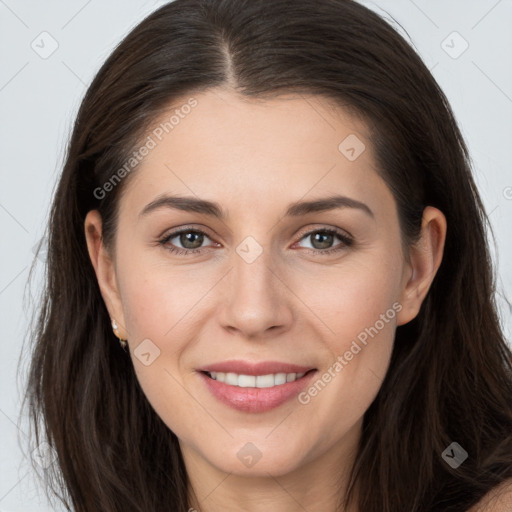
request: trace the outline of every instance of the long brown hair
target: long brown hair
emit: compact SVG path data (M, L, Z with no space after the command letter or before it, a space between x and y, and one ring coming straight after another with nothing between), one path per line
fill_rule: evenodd
M500 326L495 299L495 279L487 241L488 219L472 176L470 156L447 99L423 62L403 37L376 13L351 0L175 0L146 17L119 45L97 73L80 106L50 213L45 287L39 313L31 331L31 362L25 396L35 434L35 445L47 440L58 458L44 473L50 498L57 496L67 507L79 512L187 511L187 476L177 439L151 407L139 385L130 358L124 354L112 332L110 322L87 251L83 221L89 210L98 209L103 219L103 243L112 250L120 195L136 169L101 199L94 192L125 163L157 115L174 100L218 86L228 86L246 96L263 98L291 92L320 95L361 116L371 131L378 172L390 187L397 205L403 241L409 246L419 238L423 208L430 204L444 212L448 227L443 260L417 318L397 328L391 363L381 389L364 416L363 432L350 483L358 485L357 506L363 512L461 512L476 503L492 488L512 476L512 355ZM456 469L448 465L441 454L455 440L469 455Z

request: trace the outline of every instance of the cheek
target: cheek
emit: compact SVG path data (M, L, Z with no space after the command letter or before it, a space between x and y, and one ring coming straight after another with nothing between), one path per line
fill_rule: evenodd
M402 308L396 302L400 295L400 285L401 269L396 262L389 261L385 253L375 255L364 255L359 258L348 259L339 269L329 269L329 274L324 276L318 275L300 289L299 294L307 298L307 303L316 316L328 329L328 336L332 350L338 354L348 350L347 341L354 339L360 334L363 341L367 330L376 325L378 332L383 331L383 336L389 336L388 331L393 330L397 312Z
M188 274L186 270L172 268L162 265L157 266L140 261L131 261L127 260L124 268L123 277L120 285L126 328L134 341L150 338L163 349L171 342L173 349L178 349L177 345L182 339L186 339L186 329L197 308L197 303L208 291L207 281L195 279Z
M136 272L127 272L120 284L127 331L128 331L131 356L137 379L148 401L156 413L172 431L180 433L180 437L186 436L191 423L204 421L200 411L191 404L191 395L186 390L180 366L181 354L193 345L190 341L193 337L190 323L195 311L194 306L207 290L209 286L189 287L190 281L175 270L171 271L149 265L146 270L141 264L133 267L140 269Z
M393 344L396 322L397 302L394 307L380 309L375 303L373 310L360 311L355 316L346 315L346 322L339 321L336 327L337 335L330 338L328 349L331 354L331 358L319 373L316 380L298 397L304 412L307 416L308 430L305 434L308 443L316 447L316 451L329 450L331 446L346 435L361 420L380 390L389 365ZM384 320L379 316L382 312ZM318 432L323 433L319 438Z
M397 314L403 308L397 300L399 296L399 268L393 263L382 258L367 265L362 259L343 269L336 279L326 280L321 292L313 296L315 314L330 328L323 341L330 355L314 384L299 398L305 407L314 412L311 416L312 427L318 421L317 428L325 429L326 436L323 442L327 445L348 430L365 412L377 394L387 371L393 347Z

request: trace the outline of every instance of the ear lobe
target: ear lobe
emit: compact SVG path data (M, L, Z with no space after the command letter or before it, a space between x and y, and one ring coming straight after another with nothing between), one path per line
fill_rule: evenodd
M85 235L90 259L95 271L96 276L101 293L106 306L112 319L116 321L118 328L117 334L123 339L127 338L122 304L118 288L116 276L115 266L109 253L104 246L102 236L102 221L101 216L97 210L91 210L87 215L84 223Z
M402 309L397 316L397 325L404 325L416 317L429 290L442 260L446 236L447 225L445 215L435 207L428 206L424 209L422 222L421 237L415 245L410 247L410 262L407 266L407 272L410 276L402 289L401 298Z

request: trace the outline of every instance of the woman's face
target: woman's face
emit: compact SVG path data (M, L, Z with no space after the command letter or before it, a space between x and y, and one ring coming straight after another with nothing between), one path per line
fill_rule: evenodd
M229 473L256 476L286 474L330 454L348 458L357 441L364 414L378 392L388 368L396 327L415 317L440 260L439 251L421 250L409 266L402 253L397 212L393 195L374 169L374 156L364 125L317 96L285 96L265 101L242 99L233 92L217 89L195 95L196 106L180 110L179 102L154 123L141 158L122 195L113 262L103 250L95 253L95 230L102 231L98 215L92 211L85 222L89 245L105 302L128 342L137 378L155 411L179 439L185 458ZM180 111L179 121L162 129L176 108ZM207 370L221 372L216 381L206 374ZM314 203L338 196L322 208Z

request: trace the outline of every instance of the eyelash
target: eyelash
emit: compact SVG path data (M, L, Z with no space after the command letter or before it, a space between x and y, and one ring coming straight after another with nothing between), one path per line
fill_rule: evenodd
M299 240L300 241L307 237L317 233L332 234L337 236L342 242L333 248L321 250L322 249L306 249L307 253L312 253L316 255L325 255L340 251L353 245L354 241L353 239L337 229L331 228L323 228L304 233ZM187 249L183 249L167 246L167 244L170 240L183 233L194 233L204 235L209 238L211 238L204 231L197 229L183 228L166 235L157 242L171 253L179 255L185 255L198 254L204 251L207 248Z

